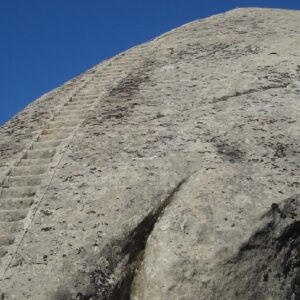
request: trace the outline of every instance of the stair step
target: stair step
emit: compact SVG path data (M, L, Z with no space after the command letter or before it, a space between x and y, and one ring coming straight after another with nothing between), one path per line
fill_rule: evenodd
M96 100L91 100L79 99L81 100L71 101L73 102L68 102L68 106L67 104L68 107L73 106L81 105L85 107L92 106L98 101Z
M63 108L60 112L60 114L66 113L64 114L69 115L79 115L84 113L85 112L81 109L77 109L75 108L71 110L66 109L67 106L64 106L64 110Z
M96 94L91 96L85 95L87 94L77 95L75 99L73 99L67 103L72 104L83 103L87 104L90 103L94 103L98 98L100 94L98 93Z
M25 219L27 215L28 211L27 209L20 209L18 210L1 210L0 213L0 222L16 222Z
M118 62L118 64L110 68L110 72L112 71L119 70L123 70L125 66L126 69L127 68L131 66L132 66L132 62L128 62L124 63Z
M53 161L52 160L51 158L41 159L25 159L27 158L23 159L19 162L17 166L28 166L45 165L49 164Z
M75 120L79 121L83 119L84 118L83 116L75 115L58 115L55 119L54 121L56 122L59 121L69 121L71 122Z
M83 117L85 112L81 110L67 110L66 109L62 110L59 114L59 116L75 116L73 117L78 116Z
M73 128L77 126L78 124L78 120L74 120L70 121L66 120L67 121L52 121L47 124L49 124L49 128L62 128L66 127Z
M98 101L98 99L97 98L93 99L86 99L82 98L75 101L71 102L68 103L71 104L75 105L77 104L92 105Z
M84 104L93 103L98 100L97 99L99 96L99 92L97 95L89 96L85 93L80 95L75 95L77 96L66 103L69 104Z
M56 138L56 140L60 140L68 138L73 130L73 128L67 128L68 130L59 129L55 128L52 129L44 133L39 136L38 141L46 141L52 140L53 142Z
M21 222L17 223L5 222L0 222L0 235L4 235L8 233L16 233L21 231L23 227L23 224Z
M12 175L18 176L29 175L38 175L46 173L48 170L49 165L32 165L30 166L18 166L14 167L12 171Z
M99 95L101 91L94 89L98 86L93 85L95 86L90 86L89 88L85 88L83 92L81 91L77 93L76 94L71 100L72 101L79 99L77 98L92 99L96 99Z
M64 108L64 109L69 110L80 110L85 111L92 107L92 105L78 104L73 104L69 103L65 105Z
M9 184L11 186L37 186L42 184L43 178L42 176L32 176L26 175L28 176L9 176L7 184Z
M53 128L46 128L48 129L44 129L40 136L46 136L52 134L66 134L66 135L70 134L71 131L72 133L72 129L68 128L64 128L57 130L59 129Z
M30 159L38 159L51 158L55 155L56 151L55 149L51 148L47 149L37 150L27 150L25 157L25 158Z
M59 146L61 143L62 142L58 140L48 141L42 141L38 140L37 142L33 142L31 149L35 150L36 149L53 148Z
M69 134L61 133L53 134L55 133L47 135L42 135L38 138L38 142L49 142L60 141L61 144L62 140L66 139L71 135Z
M28 208L34 203L34 199L32 198L8 198L6 199L0 199L0 210L6 210L23 209ZM1 223L0 225L1 227Z
M9 188L3 187L1 191L1 198L7 198L14 197L18 198L23 197L31 197L35 196L36 192L37 192L36 188L32 187L7 187Z
M71 102L78 100L83 100L81 99L90 100L96 100L100 93L100 91L95 91L95 89L96 88L92 88L94 91L92 92L85 88L83 92L80 92L75 95L70 101Z
M99 79L93 81L91 81L88 88L91 91L93 91L91 95L91 92L89 92L84 96L87 97L91 97L89 98L96 97L97 97L102 90L98 88L102 84L99 84Z
M4 235L0 235L0 247L4 246L8 246L14 243L15 237L11 234L8 234Z

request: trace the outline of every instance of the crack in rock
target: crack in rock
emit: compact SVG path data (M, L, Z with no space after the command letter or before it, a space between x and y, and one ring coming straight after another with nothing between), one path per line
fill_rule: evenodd
M230 95L226 95L219 98L215 98L210 102L212 103L216 103L229 100L229 99L245 95L247 95L258 92L266 91L271 89L282 88L287 88L285 87L289 86L290 82L284 82L286 83L278 84L279 85L274 84L266 86L263 86L259 88L254 88L247 90L241 91L237 91L234 93Z

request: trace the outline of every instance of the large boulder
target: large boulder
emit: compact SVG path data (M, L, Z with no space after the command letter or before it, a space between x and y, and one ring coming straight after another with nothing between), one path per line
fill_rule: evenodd
M261 9L237 9L230 12L187 24L104 62L52 93L33 103L15 118L0 128L1 145L0 176L2 183L0 202L0 299L132 299L137 300L182 299L300 299L299 233L300 211L299 189L300 179L299 139L300 93L300 11Z

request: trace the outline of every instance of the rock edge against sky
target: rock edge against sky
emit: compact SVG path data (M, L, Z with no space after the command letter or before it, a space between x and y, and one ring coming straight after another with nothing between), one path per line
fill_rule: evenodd
M261 9L238 9L226 13L190 23L169 32L148 43L138 46L102 63L35 101L0 128L0 178L1 186L0 209L0 299L145 299L300 299L300 234L299 160L300 70L300 11Z

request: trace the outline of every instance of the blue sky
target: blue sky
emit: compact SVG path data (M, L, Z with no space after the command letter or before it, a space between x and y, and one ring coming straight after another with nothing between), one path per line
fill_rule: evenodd
M101 61L135 45L139 44L190 21L202 18L238 7L268 7L300 9L300 0L270 0L252 1L242 0L238 1L224 0L148 0L42 0L1 0L0 5L0 125L5 122L34 99L84 71Z

